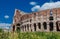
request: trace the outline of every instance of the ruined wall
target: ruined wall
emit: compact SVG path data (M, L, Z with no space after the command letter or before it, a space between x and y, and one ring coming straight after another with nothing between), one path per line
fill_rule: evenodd
M55 8L53 9L49 10L51 9L45 10L43 10L38 12L34 12L30 14L24 14L24 15L19 13L21 12L18 10L17 9L14 16L14 20L16 20L13 22L18 24L19 23L20 23L20 27L21 31L34 31L34 23L36 23L36 31L49 31L49 27L50 29L49 23L52 22L54 23L53 30L54 31L58 30L56 28L56 22L59 21L60 21L60 8ZM43 26L44 21L45 22L47 23L47 29L45 30ZM50 14L52 13L53 20L49 20ZM38 28L38 23L41 23L41 29ZM15 24L15 25L16 25L17 24ZM60 25L59 24L59 26L60 26Z

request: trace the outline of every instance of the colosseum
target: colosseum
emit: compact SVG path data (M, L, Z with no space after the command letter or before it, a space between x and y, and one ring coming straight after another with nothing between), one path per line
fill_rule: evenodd
M17 9L15 9L15 11L13 19L12 30L14 31L18 30L22 32L48 32L52 31L53 32L60 31L60 8L54 8L52 9L43 10L36 12L26 13Z

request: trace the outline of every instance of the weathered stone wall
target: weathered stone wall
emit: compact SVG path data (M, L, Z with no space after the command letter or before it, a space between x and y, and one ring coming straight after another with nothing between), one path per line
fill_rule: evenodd
M41 31L41 32L44 31L49 32L50 31L60 31L60 27L59 30L57 30L57 25L59 28L60 24L59 26L60 22L57 24L55 23L59 21L60 21L60 8L56 8L54 9L48 10L50 9L37 12L34 12L30 14L23 14L25 15L20 14L20 11L16 10L14 18L14 23L15 21L14 25L15 23L15 31L17 28L16 24L17 26L18 22L20 24L19 27L22 33L23 32L28 32ZM50 14L51 12L52 14L53 20L49 20ZM46 23L47 28L45 30L44 27L45 24L42 23ZM52 24L52 28L50 25L51 25L50 22L52 22L53 26ZM39 25L37 24L40 23L42 25ZM52 29L52 30L49 29L53 28ZM40 26L41 28L38 27ZM35 27L34 25L35 23Z

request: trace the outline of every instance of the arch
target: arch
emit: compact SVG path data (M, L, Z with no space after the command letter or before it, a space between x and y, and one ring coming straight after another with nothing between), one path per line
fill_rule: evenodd
M20 26L19 22L16 26Z
M13 31L15 31L15 24L13 27Z
M43 22L44 29L46 30L47 28L47 23L45 22Z
M30 19L30 23L32 20L33 19Z
M41 29L41 23L38 23L38 28Z
M49 22L50 30L51 31L53 31L53 22Z
M36 31L36 23L34 23L34 31Z
M17 27L17 31L20 31L20 27Z
M53 20L53 16L51 16L50 15L49 20Z
M60 21L57 21L56 23L56 27L57 31L60 31L59 27L58 23L59 24L58 22Z

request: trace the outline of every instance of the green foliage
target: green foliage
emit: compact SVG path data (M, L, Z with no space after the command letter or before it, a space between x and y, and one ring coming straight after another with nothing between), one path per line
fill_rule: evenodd
M60 39L60 32L23 32L25 33L19 32L8 32L10 33L6 32L0 32L0 39Z
M60 39L60 34L59 36L60 32L27 32L25 33L19 33L18 36L19 39ZM59 33L59 34L58 35L58 33Z
M3 32L1 33L0 34L0 39L8 39L9 38L9 34L4 32Z
M3 31L0 27L0 32L2 32Z

